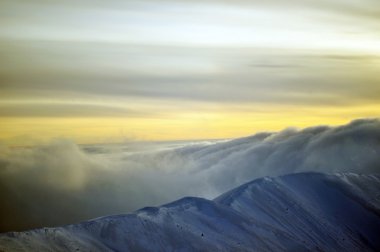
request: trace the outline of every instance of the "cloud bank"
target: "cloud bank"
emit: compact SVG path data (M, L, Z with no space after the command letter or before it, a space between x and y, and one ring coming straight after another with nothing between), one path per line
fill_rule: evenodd
M217 141L157 143L131 143L108 145L96 145L78 146L69 141L59 140L45 146L14 149L3 147L0 153L0 197L2 204L0 211L0 231L19 230L42 226L61 225L99 216L127 212L148 205L155 205L170 201L186 195L198 196L211 198L243 183L262 176L271 176L308 171L327 173L344 172L353 172L367 174L380 172L380 121L376 119L354 121L346 125L338 127L317 126L300 130L288 129L275 133L260 133L252 136L229 141Z

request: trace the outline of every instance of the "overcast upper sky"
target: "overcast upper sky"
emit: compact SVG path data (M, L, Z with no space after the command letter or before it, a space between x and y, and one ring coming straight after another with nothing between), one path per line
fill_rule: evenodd
M227 138L241 136L264 130L276 130L289 126L301 127L318 124L341 124L358 117L380 117L380 2L376 0L308 0L228 1L224 0L186 1L115 1L90 1L0 0L0 141L7 144L24 145L59 137L70 138L79 143L121 141L126 139L155 140Z

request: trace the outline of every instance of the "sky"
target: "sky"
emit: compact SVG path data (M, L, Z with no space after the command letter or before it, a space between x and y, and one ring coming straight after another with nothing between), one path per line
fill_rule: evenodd
M201 1L127 0L94 1L84 0L53 1L37 0L0 0L0 142L5 145L20 146L44 142L59 138L65 138L81 144L90 143L121 142L127 140L169 140L234 138L262 131L276 131L290 126L302 128L313 125L340 125L357 118L378 118L380 113L380 2L376 0L287 0L249 1L205 0Z

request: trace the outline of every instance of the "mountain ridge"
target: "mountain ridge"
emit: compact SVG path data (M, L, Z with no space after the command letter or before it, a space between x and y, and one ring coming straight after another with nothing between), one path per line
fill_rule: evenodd
M348 250L374 251L380 249L380 241L376 238L380 232L380 175L362 175L351 173L342 173L331 175L309 172L286 175L278 177L266 177L253 180L210 200L194 197L185 197L173 202L157 207L146 207L129 214L114 215L101 217L76 224L67 225L62 227L37 229L23 232L12 232L0 234L0 250L7 251L142 251L304 251L327 250L331 251Z

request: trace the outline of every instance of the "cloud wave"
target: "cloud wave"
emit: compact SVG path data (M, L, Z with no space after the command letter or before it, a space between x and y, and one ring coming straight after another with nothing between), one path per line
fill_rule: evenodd
M252 136L229 141L216 141L160 143L134 143L78 146L69 141L58 140L48 145L31 148L15 149L3 148L0 155L0 197L2 204L0 211L0 231L19 230L35 227L66 224L98 216L128 212L147 205L157 205L188 195L211 198L243 183L262 176L270 176L309 171L326 173L351 172L368 174L380 172L380 121L376 119L355 120L347 125L337 127L319 126L298 130L289 128L277 133L259 133Z

